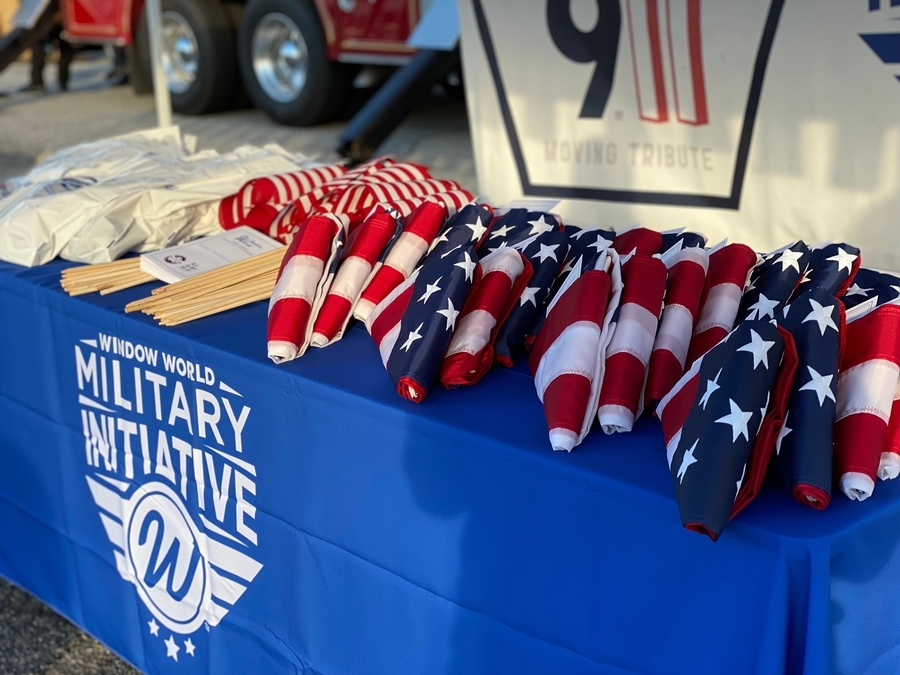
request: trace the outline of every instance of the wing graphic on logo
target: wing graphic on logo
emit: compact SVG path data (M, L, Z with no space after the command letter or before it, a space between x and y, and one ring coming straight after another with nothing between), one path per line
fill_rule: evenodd
M157 482L140 485L130 497L125 497L130 484L100 475L86 477L93 498L100 510L100 518L112 546L117 570L123 579L135 585L143 601L154 616L172 630L184 634L193 632L205 622L215 627L239 599L262 568L262 564L236 549L201 532L174 491L166 484ZM134 518L139 521L146 510L137 507L149 498L161 505L155 511L155 535L158 542L164 540L163 528L175 530L175 547L169 535L169 551L179 552L178 544L184 542L180 550L192 555L195 547L199 552L200 567L193 565L182 576L192 575L181 582L182 588L193 587L194 577L198 577L196 594L173 594L170 589L168 598L162 596L166 591L165 577L171 590L178 563L164 570L162 576L156 560L147 560L143 552L135 548L133 537L129 538L129 526ZM154 529L142 522L136 522L142 533L140 544Z

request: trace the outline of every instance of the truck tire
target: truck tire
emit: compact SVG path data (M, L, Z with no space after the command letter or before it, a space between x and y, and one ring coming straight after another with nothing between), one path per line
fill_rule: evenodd
M219 0L162 0L163 18L163 59L168 80L173 111L184 114L199 114L220 111L230 107L238 91L239 84L235 48L235 32L224 4ZM144 77L152 83L148 30L145 12L142 11L134 41L134 50Z
M311 125L331 119L345 107L352 92L352 84L357 67L328 61L324 35L315 9L308 0L250 0L244 10L238 34L238 60L245 89L255 105L278 123L301 126Z

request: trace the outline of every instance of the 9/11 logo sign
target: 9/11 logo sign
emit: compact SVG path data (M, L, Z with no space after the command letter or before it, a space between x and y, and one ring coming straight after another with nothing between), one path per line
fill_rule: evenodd
M748 157L769 58L785 0L472 0L475 23L524 195L532 196L727 209L739 209Z

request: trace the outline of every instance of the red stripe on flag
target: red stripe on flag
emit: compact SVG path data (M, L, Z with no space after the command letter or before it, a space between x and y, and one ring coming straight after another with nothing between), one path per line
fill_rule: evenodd
M585 402L589 400L591 392L591 384L588 379L580 375L572 374L563 374L558 376L550 383L545 391L543 400L548 430L561 428L573 432L576 436L580 434L584 418L584 412Z

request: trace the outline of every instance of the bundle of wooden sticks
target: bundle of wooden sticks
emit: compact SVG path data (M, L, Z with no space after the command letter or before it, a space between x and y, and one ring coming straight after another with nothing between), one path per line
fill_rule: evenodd
M125 308L126 312L141 311L152 316L164 326L174 326L258 301L269 299L275 285L278 271L285 249L280 248L245 259L173 284L154 289L149 297L131 302Z
M104 295L126 289L137 285L155 280L155 278L141 271L139 258L135 257L105 263L69 268L62 272L61 283L64 290L71 296L80 295L95 292L99 292Z

